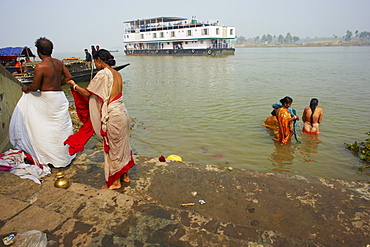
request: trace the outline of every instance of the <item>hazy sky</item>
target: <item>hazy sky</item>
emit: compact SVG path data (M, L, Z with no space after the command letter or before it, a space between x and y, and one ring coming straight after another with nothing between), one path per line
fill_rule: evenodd
M34 43L37 38L45 36L53 41L55 51L81 52L85 48L89 48L93 44L99 44L101 48L114 49L123 47L123 22L129 20L163 16L190 18L195 15L198 20L219 20L222 24L236 27L236 34L248 38L266 34L277 35L281 34L285 36L288 32L303 39L307 37L331 37L334 33L339 37L345 36L346 30L355 31L370 31L370 0L236 0L232 1L222 0L189 0L185 1L163 0L156 1L150 0L129 1L123 0L21 0L0 0L2 24L0 28L0 47L15 46L31 46L33 51L36 51Z

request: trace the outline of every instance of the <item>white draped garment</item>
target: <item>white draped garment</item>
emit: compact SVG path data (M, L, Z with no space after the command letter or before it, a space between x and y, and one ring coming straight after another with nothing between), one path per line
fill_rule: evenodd
M96 135L105 140L109 147L108 153L104 152L105 160L105 178L109 187L114 180L118 178L122 173L127 171L134 165L131 154L131 149L129 141L130 135L130 119L124 103L122 94L118 96L115 100L109 102L113 84L113 74L107 67L98 72L90 83L87 90L93 94L89 98L89 104L90 118ZM100 135L103 132L107 134L104 136Z
M75 155L71 156L68 152L68 145L62 144L73 132L72 122L69 113L69 103L63 91L38 91L34 92L24 93L18 102L13 112L9 128L10 140L14 148L22 150L34 157L39 163L44 165L51 164L55 167L65 167L70 164Z

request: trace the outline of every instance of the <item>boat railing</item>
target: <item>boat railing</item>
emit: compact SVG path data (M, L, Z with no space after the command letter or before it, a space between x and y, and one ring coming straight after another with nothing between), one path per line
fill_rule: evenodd
M193 23L179 24L181 23L173 24L169 23L168 25L158 23L154 25L152 24L137 26L132 25L124 30L126 34L127 33L144 32L154 31L169 30L187 28L197 27L210 26L216 26L220 24L216 23L208 23L200 22L198 23Z

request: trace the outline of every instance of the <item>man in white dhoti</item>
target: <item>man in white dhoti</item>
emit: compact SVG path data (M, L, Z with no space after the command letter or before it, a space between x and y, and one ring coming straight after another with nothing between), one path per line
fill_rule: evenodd
M34 157L41 164L45 165L50 164L57 168L68 166L75 156L69 155L68 148L63 142L73 133L73 129L71 119L68 111L69 103L62 89L62 85L73 78L71 74L61 61L51 57L53 46L52 42L45 38L41 38L36 41L37 52L42 61L38 64L34 70L34 78L31 85L22 87L23 94L14 110L11 120L9 130L10 136L10 140L14 148L22 150Z

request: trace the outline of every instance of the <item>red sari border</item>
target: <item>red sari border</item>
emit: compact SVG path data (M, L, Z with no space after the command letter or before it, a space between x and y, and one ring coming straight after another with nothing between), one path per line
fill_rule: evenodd
M310 135L317 135L320 133L316 131L314 132L310 132L306 130L303 128L302 131L303 132Z
M129 162L120 170L116 173L111 176L110 175L107 182L106 180L106 184L108 188L113 184L113 182L120 178L125 172L127 172L135 165L132 154L132 151L130 151L130 157L131 157Z

